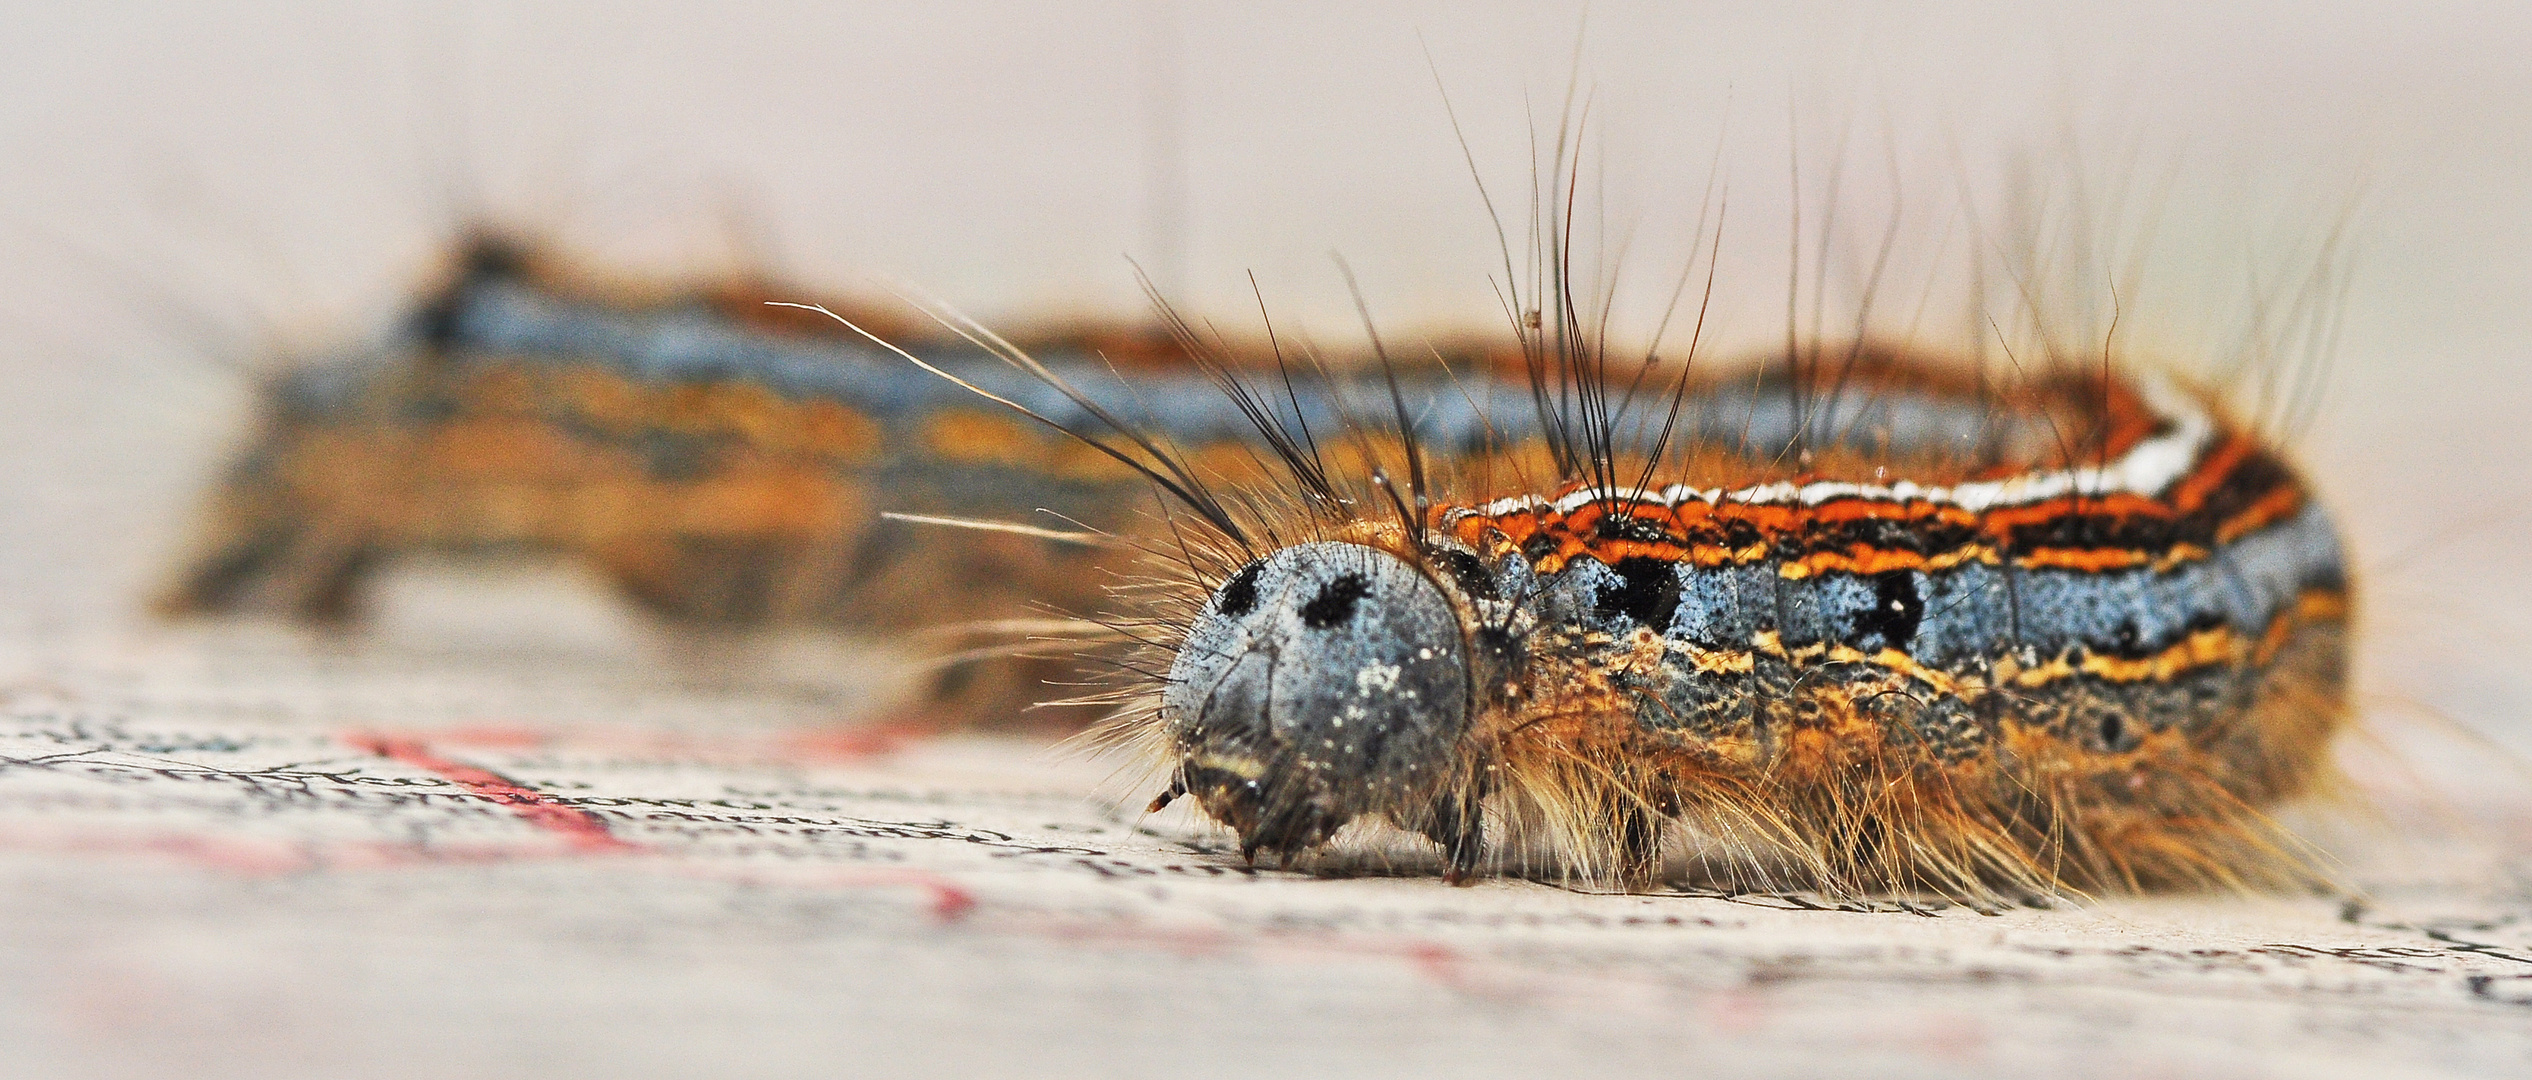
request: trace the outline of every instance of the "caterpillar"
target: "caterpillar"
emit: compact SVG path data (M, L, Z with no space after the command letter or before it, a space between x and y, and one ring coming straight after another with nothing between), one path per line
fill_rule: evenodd
M1307 852L1358 819L1383 820L1430 838L1457 879L1481 872L1495 831L1589 880L1640 886L1660 873L1666 832L1701 845L1689 853L1729 886L1979 898L2307 881L2308 860L2264 810L2327 782L2327 745L2343 722L2348 584L2333 526L2290 469L2205 400L2164 379L2061 375L1998 393L1926 359L1864 357L1834 377L1805 372L1683 395L1708 442L1657 483L1605 467L1541 494L1463 479L1416 517L1383 521L1330 513L1313 539L1257 552L1226 543L1227 575L1193 578L1165 679L1127 726L1173 766L1156 808L1184 796L1237 833L1244 854Z
M680 623L721 626L817 623L873 634L1044 621L1042 607L1089 615L1114 612L1097 535L1138 529L1147 486L1134 469L922 372L823 321L764 303L799 294L747 278L689 286L610 279L518 235L481 228L452 245L445 270L380 341L282 370L262 388L260 429L211 495L193 551L155 606L168 615L264 611L329 625L357 617L368 582L400 557L540 552L584 560L642 605ZM1019 342L1055 376L1090 393L1073 401L958 337L914 343L941 371L1062 425L1144 430L1190 451L1215 478L1256 471L1254 429L1181 354L1166 327L1072 325ZM988 643L941 667L921 708L929 723L1080 725L1084 708L1026 711L1080 674L1068 656L1000 656ZM1291 374L1293 420L1336 428L1335 412L1390 400L1380 378L1340 355L1315 357ZM1455 382L1410 376L1401 388L1437 452L1473 449L1488 438L1485 410ZM1029 520L1001 531L945 530L908 520L947 515Z
M1244 409L1285 473L1266 498L1174 491L1192 530L1144 570L1144 617L1118 630L1143 646L1099 739L1134 746L1168 776L1150 811L1184 798L1236 835L1241 854L1295 860L1367 822L1421 836L1439 850L1447 881L1541 870L1598 885L1638 889L1682 869L1724 889L1813 889L1832 896L1911 894L1980 901L2181 888L2264 888L2323 883L2322 858L2271 816L2281 804L2337 786L2329 746L2345 724L2351 588L2335 525L2279 451L2205 388L2116 358L2114 338L2009 373L1916 347L1808 341L1716 377L1690 359L1663 376L1615 368L1573 288L1571 229L1554 196L1537 215L1539 307L1507 297L1528 387L1529 452L1426 453L1401 396L1396 444L1332 471L1310 429L1271 410ZM1167 487L1190 470L1164 447L1073 431ZM1217 374L1234 401L1273 397Z
M261 434L214 495L202 551L160 601L172 613L262 608L340 620L379 565L414 551L548 550L586 558L655 610L705 624L819 621L866 629L1002 624L1048 607L1085 617L1087 657L967 659L934 684L931 713L990 720L1054 698L1061 727L1121 704L1094 737L1136 744L1168 772L1154 809L1185 797L1236 834L1244 855L1304 856L1358 823L1386 823L1435 844L1450 881L1539 868L1624 888L1659 880L1675 858L1727 886L1977 898L2314 881L2314 858L2267 811L2332 783L2326 749L2343 722L2349 587L2332 522L2280 455L2206 391L2103 361L2012 374L1908 347L1809 345L1741 366L1613 369L1560 276L1548 311L1521 311L1510 349L1436 352L1436 364L1242 356L1174 316L1127 334L1005 340L975 327L930 340L856 310L840 336L765 303L761 282L685 291L610 284L513 240L485 234L459 247L452 270L382 347L276 379ZM1123 641L1119 694L1063 696ZM994 522L1043 511L1066 528Z

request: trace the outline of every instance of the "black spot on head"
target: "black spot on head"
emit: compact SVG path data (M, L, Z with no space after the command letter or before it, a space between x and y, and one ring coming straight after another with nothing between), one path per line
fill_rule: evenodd
M1218 593L1217 610L1223 615L1234 618L1244 616L1255 610L1258 603L1257 581L1264 567L1263 559L1251 562L1234 574Z
M1478 557L1471 553L1456 548L1438 547L1427 553L1430 563L1447 575L1460 590L1475 598L1487 600L1499 600L1501 596L1495 580Z
M1619 585L1603 587L1595 602L1597 613L1605 619L1621 615L1658 632L1668 628L1682 599L1673 565L1660 559L1642 556L1632 556L1620 560L1612 567L1623 583Z
M1360 602L1369 592L1368 579L1360 573L1348 572L1329 581L1299 612L1304 625L1313 629L1328 629L1350 620Z
M1920 626L1924 613L1924 604L1910 571L1900 570L1876 575L1873 580L1876 596L1873 606L1856 618L1856 644L1860 647L1868 646L1876 636L1882 647L1906 649Z

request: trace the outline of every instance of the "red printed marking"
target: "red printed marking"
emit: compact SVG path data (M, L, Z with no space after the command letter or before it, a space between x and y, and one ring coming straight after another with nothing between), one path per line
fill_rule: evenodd
M932 734L933 730L912 722L893 722L805 732L787 736L780 741L781 750L791 759L818 762L848 762L889 755L901 750L906 744Z
M489 725L472 725L433 731L432 742L490 749L513 750L530 750L542 748L550 741L549 733L531 728Z
M614 836L600 818L584 810L558 803L551 797L494 772L441 756L421 741L374 736L348 736L343 741L356 749L428 771L479 795L509 806L530 824L563 838L575 850L586 852L616 852L636 850L638 846Z
M977 905L976 897L965 888L945 877L924 873L912 873L902 882L924 889L933 897L933 915L942 922L956 921L972 911Z
M977 908L980 901L966 886L946 876L920 870L884 870L813 873L805 876L781 873L765 873L756 868L736 870L720 867L677 867L674 871L709 880L742 882L753 885L778 885L856 889L873 888L911 888L929 894L931 914L940 923L958 922Z

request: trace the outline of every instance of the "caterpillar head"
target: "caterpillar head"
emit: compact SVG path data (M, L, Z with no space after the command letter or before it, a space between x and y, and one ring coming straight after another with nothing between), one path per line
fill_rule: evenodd
M1283 548L1240 569L1208 599L1171 665L1160 713L1179 771L1171 792L1193 794L1209 815L1237 831L1245 855L1264 849L1288 854L1318 846L1351 819L1373 813L1405 824L1421 820L1464 770L1462 745L1475 695L1461 620L1444 589L1408 560L1374 547L1344 542L1311 542Z

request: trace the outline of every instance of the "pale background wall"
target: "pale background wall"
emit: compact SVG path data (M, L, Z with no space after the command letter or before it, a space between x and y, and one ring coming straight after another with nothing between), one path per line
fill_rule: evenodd
M2073 130L2086 159L2069 173L2173 179L2150 281L2175 313L2162 338L2187 346L2193 309L2235 310L2243 279L2294 265L2298 246L2343 217L2354 223L2358 272L2328 402L2304 449L2370 565L2375 685L2521 747L2532 747L2532 680L2513 659L2532 643L2524 460L2532 439L2532 185L2532 14L2511 3L2030 4L1619 3L1567 4L1124 3L691 5L12 4L0 27L0 417L0 533L12 628L46 630L128 620L133 594L166 556L190 497L245 421L246 390L205 354L241 360L358 331L392 308L459 208L487 208L628 264L680 270L727 263L734 231L801 281L854 287L876 272L914 283L994 319L1138 309L1125 253L1144 258L1194 309L1241 318L1252 268L1284 317L1335 335L1352 322L1327 252L1350 258L1382 320L1403 328L1483 323L1497 254L1433 82L1437 70L1498 193L1523 191L1524 95L1552 116L1579 29L1609 191L1651 267L1673 266L1712 159L1735 191L1723 290L1726 335L1763 337L1778 325L1789 125L1817 181L1841 124L1857 131L1844 198L1860 208L1886 204L1881 133L1888 132L1920 247L1958 180L1994 195L1994 162L2014 146L2045 153Z

